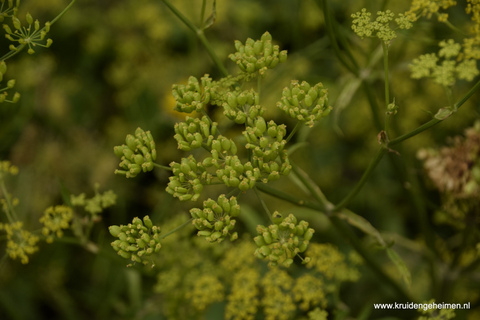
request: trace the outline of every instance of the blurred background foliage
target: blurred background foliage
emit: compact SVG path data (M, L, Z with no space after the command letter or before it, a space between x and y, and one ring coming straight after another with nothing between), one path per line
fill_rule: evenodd
M91 237L100 247L101 254L94 254L80 247L62 243L44 245L25 267L14 261L4 261L0 274L0 319L143 319L159 315L154 298L147 295L155 284L155 276L146 272L139 273L135 268L127 269L109 246L111 238L106 229L110 224L127 224L133 217L148 214L158 223L182 215L191 205L176 202L164 191L169 173L160 170L128 180L112 174L119 162L113 153L113 146L122 144L126 135L139 127L151 131L157 142L158 162L166 165L182 156L173 139L173 126L182 116L173 111L172 84L185 82L190 75L200 77L206 73L215 78L221 75L196 38L159 0L85 0L78 2L51 30L52 48L38 49L35 55L22 54L9 61L8 74L17 80L16 88L23 96L18 104L0 104L0 159L7 159L20 168L20 174L9 183L10 192L20 198L19 213L32 231L39 227L38 219L47 206L63 203L62 193L93 193L94 184L99 183L102 190L113 189L118 195L117 205L107 210ZM259 37L268 30L278 44L290 54L287 62L274 70L263 80L262 103L269 107L267 117L292 127L293 123L276 111L275 103L291 79L307 80L311 83L322 82L328 90L334 111L315 128L300 131L297 137L310 143L293 154L293 160L303 168L333 202L341 200L359 179L378 146L376 135L379 131L359 81L339 64L326 33L320 1L308 0L219 0L216 6L216 21L206 32L217 54L233 73L236 66L226 58L234 50L233 41ZM399 146L400 158L393 153L383 160L371 179L349 207L372 222L379 230L398 233L414 240L420 236L414 200L409 194L406 171L417 176L422 173L421 163L414 157L420 148L442 146L447 137L460 134L479 117L478 94L449 120ZM396 134L408 132L429 119L447 101L442 87L427 80L409 79L408 63L420 54L437 51L437 44L451 31L444 25L421 19L413 29L401 34L390 46L392 94L400 108L394 119ZM408 10L408 1L330 1L332 11L359 62L366 66L380 43L368 39L362 40L351 33L351 14L365 7L374 12L386 5L395 12ZM346 246L329 228L326 220L268 197L274 207L295 211L297 215L308 220L317 231L317 241L335 241L340 246ZM383 299L370 282L361 280L353 292L343 291L354 315L363 306ZM41 21L51 19L68 4L63 0L25 1L21 4L21 11L28 12ZM378 106L383 100L382 65L379 55L370 71L368 83L375 89ZM176 0L173 5L199 25L201 0ZM415 191L433 208L439 206L437 193L426 187ZM407 262L416 279L427 270L413 258ZM451 11L452 21L461 25L467 15L459 7ZM469 88L467 83L459 82L454 92L458 98ZM295 195L297 187L280 180L281 187ZM255 210L259 205L253 197L248 206ZM0 48L6 48L7 39L0 39ZM162 255L183 254L165 250Z

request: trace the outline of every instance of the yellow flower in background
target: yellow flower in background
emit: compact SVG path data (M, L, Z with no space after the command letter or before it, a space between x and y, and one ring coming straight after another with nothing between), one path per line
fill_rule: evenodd
M7 224L0 224L0 230L5 230L7 237L7 242L6 251L10 257L10 258L15 259L19 258L22 264L27 264L29 261L29 256L39 250L37 245L36 245L39 240L39 238L27 230L23 230L23 222L18 221L13 223Z
M60 205L48 207L45 211L44 214L40 219L40 222L45 226L42 228L42 232L46 237L46 242L51 243L54 239L54 235L59 238L63 236L63 229L68 229L73 218L73 210L67 206Z

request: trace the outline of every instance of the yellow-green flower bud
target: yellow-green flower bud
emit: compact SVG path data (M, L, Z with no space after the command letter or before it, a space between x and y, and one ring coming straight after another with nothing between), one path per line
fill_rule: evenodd
M258 248L255 252L256 257L268 260L270 265L274 265L281 264L287 267L293 263L293 259L297 254L306 250L309 242L313 234L313 229L308 228L308 223L304 221L299 221L291 214L284 219L277 211L272 215L273 224L267 227L261 226L257 227L258 236L253 239Z

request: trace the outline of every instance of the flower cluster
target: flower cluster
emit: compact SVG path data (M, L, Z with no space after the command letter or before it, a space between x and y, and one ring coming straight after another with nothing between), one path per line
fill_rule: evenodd
M260 278L260 274L257 269L249 267L244 267L233 273L232 279L231 292L227 299L227 303L225 311L225 319L239 320L250 319L254 319L258 309L259 301L258 297L259 293L258 283Z
M3 179L6 174L13 175L17 175L18 173L18 167L15 166L10 163L10 161L0 161L0 180Z
M149 216L145 216L143 220L137 217L132 220L132 222L127 225L113 225L109 227L110 234L118 239L112 242L111 244L113 248L120 256L133 262L142 263L146 265L150 263L153 265L153 263L149 258L152 254L160 252L161 244L160 227L154 226Z
M176 197L181 201L191 200L196 201L200 196L204 186L212 180L211 175L206 170L202 163L198 163L194 157L191 154L189 157L181 159L181 163L173 162L169 165L172 169L173 175L169 177L169 182L167 186L166 191Z
M239 91L241 90L234 90L236 91L231 91L226 94L225 101L222 105L224 109L224 115L231 120L238 124L244 124L251 125L254 120L258 117L262 117L264 110L258 103L258 94L253 90Z
M256 41L250 38L246 40L245 44L237 40L235 43L236 52L228 56L244 72L251 74L258 72L261 75L265 74L266 70L269 69L274 68L277 64L285 61L287 57L287 53L285 50L280 51L278 45L272 45L272 36L267 32L261 36L261 39Z
M19 258L22 264L27 264L29 261L29 256L39 250L38 249L37 242L39 241L39 237L35 236L35 235L28 231L23 229L23 222L17 221L17 222L6 224L0 223L0 230L5 230L7 237L7 241L6 250L11 259L15 259Z
M460 79L468 81L472 81L479 73L477 66L476 60L472 59L464 59L459 62L458 58L461 54L461 45L451 39L446 41L444 40L439 43L440 51L439 49L438 55L434 53L425 54L413 60L409 66L411 73L411 77L415 79L426 78L424 77L433 78L434 82L435 82L444 86L453 86L456 80Z
M166 191L182 201L188 200L197 201L206 185L222 183L229 187L239 188L242 192L253 188L258 181L266 183L289 173L291 168L285 146L286 127L271 121L267 122L263 117L264 109L259 103L258 93L251 89L242 91L238 83L249 81L245 74L235 77L225 77L215 82L207 75L199 79L190 76L187 84L173 86L172 93L175 99L177 110L186 113L196 112L203 114L201 118L187 116L185 121L176 124L174 137L180 150L187 151L203 148L208 154L200 160L196 153L176 162L169 163L172 173ZM126 140L127 144L115 147L114 151L122 160L120 164L121 169L115 172L130 177L136 176L139 172L153 170L155 157L155 144L149 132L144 132L139 127L134 136L128 135ZM271 68L286 58L286 53L273 44L270 34L265 33L260 40L247 39L246 44L236 43L237 51L233 56L240 65L254 63L262 75L266 69ZM327 114L329 109L326 105L326 90L319 84L311 88L304 82L301 87L306 89L305 97L301 97L302 92L294 95L302 101L301 110L291 111L298 112L297 118L302 119L310 123ZM237 124L244 124L243 139L234 140L220 134L217 123L208 116L207 109L208 105L215 105L223 108L225 116ZM243 154L237 155L239 141L248 152L248 160L241 159Z
M206 75L200 79L200 82L197 78L192 76L188 79L188 83L186 85L176 84L172 85L172 93L175 99L176 103L175 110L180 112L189 113L195 111L199 111L204 110L210 101L211 96L210 89L212 83L212 79L207 75Z
M243 134L247 142L245 146L247 149L252 151L252 162L255 168L257 168L261 177L261 181L265 183L279 178L281 174L286 175L290 172L291 167L286 150L284 148L287 142L284 138L286 134L286 125L278 125L272 120L267 123L264 118L258 117L253 126L247 126ZM260 177L255 176L258 181Z
M141 172L147 172L153 170L157 154L156 155L155 143L150 131L145 131L141 128L137 128L134 135L128 134L126 137L126 145L116 146L114 148L114 152L116 156L121 158L120 166L123 170L115 170L115 174L120 174L124 175L128 178L132 178Z
M103 193L98 192L99 186L97 183L95 186L95 195L91 198L86 198L85 192L78 195L71 195L70 199L72 206L77 206L84 207L85 211L89 212L90 214L94 216L101 212L106 208L111 207L109 206L115 205L117 196L111 189Z
M443 22L448 20L448 14L443 12L439 13L440 9L445 10L452 6L454 6L458 3L454 0L413 0L411 3L410 8L406 13L411 19L416 20L421 17L425 17L430 18L433 14L437 15L439 21Z
M217 126L219 125L215 122L212 122L206 115L201 118L193 118L187 116L184 122L176 123L174 127L175 133L174 138L177 140L178 148L184 151L189 151L200 147L211 148L213 139L218 133Z
M291 85L283 89L281 100L277 103L277 107L287 113L290 117L306 123L309 127L313 127L315 122L329 114L332 108L328 104L328 93L321 82L313 86L312 86L304 80L301 84L296 80L292 80Z
M73 218L73 211L70 207L62 205L48 207L45 211L44 214L40 219L40 222L43 224L42 233L46 238L46 242L50 243L54 241L54 236L60 239L63 235L63 230L68 229Z
M39 46L47 48L51 45L53 41L48 38L44 44L44 40L46 36L50 29L50 22L46 22L43 27L40 26L40 22L38 20L34 20L30 13L26 13L26 19L28 26L23 26L20 20L16 16L12 16L12 23L14 28L13 32L9 25L5 24L3 26L6 32L5 37L10 41L18 43L18 46L10 45L9 49L13 51L18 51L22 49L26 46L28 46L28 53L33 55L35 46Z
M8 81L7 82L6 87L2 88L0 88L0 103L5 102L16 103L20 99L20 95L17 91L14 95L12 99L8 100L7 101L8 94L8 90L12 89L15 85L15 81L16 80L12 79ZM0 64L0 84L3 79L3 77L7 70L7 66L5 62L6 61L1 61Z
M271 268L264 276L261 280L262 287L265 293L261 301L265 315L266 315L265 319L279 319L286 320L294 318L296 307L291 291L293 286L294 280L286 271L279 268Z
M322 275L322 277L328 280L345 281L356 281L360 276L359 271L353 266L361 263L358 259L359 257L354 255L346 257L336 246L328 243L323 244L317 243L312 243L309 247L306 253L311 259L306 263L307 268L312 269Z
M439 310L436 308L431 307L431 308L428 307L429 305L431 306L435 304L435 301L436 300L432 299L428 301L424 301L421 305L426 306L428 306L427 307L419 308L417 311L423 315L417 318L417 320L447 320L456 318L455 309L452 309L442 308Z
M277 265L290 266L293 262L293 258L298 254L306 250L310 240L315 232L312 228L308 228L308 223L305 221L298 222L295 216L291 214L284 218L276 211L273 215L276 222L266 227L262 225L257 226L258 236L253 239L258 247L255 252L255 256L269 261L269 265L273 266ZM307 258L305 262L309 261Z
M306 273L297 278L294 286L292 290L294 297L296 301L301 302L299 305L300 309L305 310L310 310L314 306L320 306L325 307L327 303L324 290L325 285L322 279L313 275L309 273Z
M10 0L6 3L5 4L5 0L2 0L2 4L0 7L0 22L3 22L5 18L15 16L18 10L18 7L20 3L20 0Z
M465 59L476 59L476 60L480 59L480 3L476 0L467 0L466 13L472 15L470 19L472 23L471 32L472 35L469 37L464 39L464 44L463 42L464 50L464 55Z
M367 37L375 37L385 42L389 42L398 36L395 30L396 28L404 29L410 29L412 26L412 19L410 16L400 13L395 19L395 15L391 10L382 11L378 11L375 21L371 21L371 13L364 8L362 10L351 15L353 19L352 24L352 29L356 34L362 38ZM390 25L393 20L397 26L393 27Z
M195 208L190 209L190 213L193 219L192 224L199 230L197 234L204 237L208 242L222 242L228 235L231 240L235 240L238 236L236 232L231 233L235 225L236 221L234 217L238 216L240 212L240 208L235 197L228 198L223 194L218 197L217 201L210 199L203 202L203 209Z
M195 309L202 311L206 309L209 305L215 302L219 302L223 301L225 288L221 281L215 276L211 274L204 274L199 276L193 284L193 289L187 292L187 297L191 302Z
M12 214L13 207L19 203L18 198L16 198L7 192L3 191L5 192L0 192L0 203L4 212L8 215ZM3 183L3 181L7 175L18 175L18 167L14 166L8 161L0 161L0 183Z

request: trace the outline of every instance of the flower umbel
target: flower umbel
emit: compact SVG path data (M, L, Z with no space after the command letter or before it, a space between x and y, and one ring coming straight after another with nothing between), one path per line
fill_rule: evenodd
M34 21L32 15L28 13L26 15L26 19L28 26L23 26L20 20L16 16L12 16L12 23L14 28L13 32L9 25L5 24L3 26L6 32L5 37L10 41L18 43L18 45L10 45L9 49L13 51L19 51L28 45L28 53L31 54L35 53L34 47L38 46L48 48L53 43L52 39L48 39L44 42L46 36L50 29L50 22L46 22L43 27L40 27L40 23L38 19Z
M267 69L274 68L277 64L286 60L287 56L287 50L280 51L278 45L272 45L272 36L267 32L262 35L261 39L256 41L250 38L246 40L245 44L239 41L235 41L235 47L237 51L229 56L232 61L236 63L239 68L244 72L251 74L258 72L260 75L264 75Z
M352 24L352 29L360 38L369 37L375 37L385 42L389 42L397 37L396 29L410 29L412 26L413 17L401 13L396 15L391 10L382 11L378 11L375 21L371 21L371 13L364 8L362 10L351 15L353 19ZM395 23L395 27L391 26L393 20Z
M0 180L2 180L3 179L5 175L9 174L10 175L17 175L18 173L18 167L15 167L17 166L11 164L10 161L0 161Z
M197 234L204 237L208 242L222 242L228 235L231 240L235 240L238 236L236 232L231 233L235 225L236 220L232 218L238 216L240 212L240 208L235 197L228 198L223 194L218 197L217 201L210 199L203 202L203 209L195 208L191 209L190 213L193 219L192 224L199 230Z
M277 102L277 106L291 117L298 120L306 123L309 127L313 127L316 121L328 115L332 109L328 104L327 90L324 88L322 83L317 83L316 85L312 86L305 81L301 83L296 80L292 80L291 85L283 89L281 101Z
M133 262L141 263L145 265L150 264L155 265L149 257L160 251L161 246L160 227L154 226L149 216L145 216L143 220L137 217L132 220L132 222L127 225L113 225L109 227L110 234L118 239L112 242L111 244L113 248L120 256Z
M262 225L257 226L257 231L259 235L253 239L258 247L255 252L255 256L268 260L270 266L281 265L288 267L293 263L293 258L298 254L306 250L310 240L315 232L312 228L308 228L308 223L303 220L298 222L295 216L291 214L284 218L277 212L274 212L273 217L277 222L266 227ZM305 258L304 262L310 261Z
M7 0L9 1L2 0L1 3L2 1L0 8L0 22L3 22L6 17L11 17L15 16L18 10L18 6L20 5L20 0Z
M205 109L206 105L210 102L211 93L210 92L210 88L212 83L212 79L207 75L206 75L199 80L192 76L188 79L188 83L185 85L177 84L173 85L172 89L172 93L176 101L175 110L180 112L189 113L195 111L199 112Z
M117 196L111 189L103 193L98 192L99 186L97 183L95 186L95 195L91 198L86 198L86 194L82 193L78 195L71 195L70 199L72 206L77 206L84 207L85 210L94 216L101 212L106 208L111 207L109 206L115 205Z
M216 122L212 122L208 117L204 116L201 118L193 118L187 116L185 122L176 123L174 127L175 133L174 137L177 141L179 149L186 151L202 147L210 148L213 140L217 133L217 128L218 124Z
M39 250L37 245L36 245L40 238L30 232L23 229L23 222L18 221L13 223L7 224L0 224L0 230L5 230L7 237L7 243L6 250L11 259L15 259L19 258L22 264L27 264L29 261L29 256Z
M413 60L409 66L412 78L417 79L428 77L433 78L434 82L449 87L454 85L457 79L471 81L480 73L477 67L476 61L472 59L463 59L459 62L458 57L462 55L461 50L461 46L452 39L440 41L439 45L440 49L438 54L434 53L425 54Z
M50 243L54 241L54 236L60 239L63 235L63 230L69 228L71 220L73 219L73 210L67 206L59 205L49 207L45 210L44 215L40 218L40 222L45 226L42 229L42 233L46 238L46 242Z
M126 144L119 146L115 146L114 149L115 155L121 158L120 166L123 170L115 170L115 174L120 174L124 175L128 178L132 178L142 171L145 172L152 171L154 167L154 162L157 156L155 147L155 143L150 131L145 131L141 128L137 128L134 135L130 134L126 136Z

